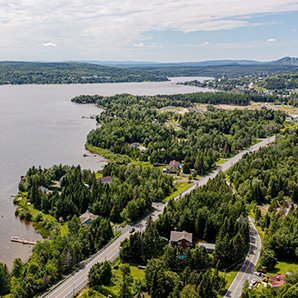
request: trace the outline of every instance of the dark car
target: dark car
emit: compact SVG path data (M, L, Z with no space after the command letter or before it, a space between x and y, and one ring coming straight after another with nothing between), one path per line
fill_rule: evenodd
M133 233L135 230L134 226L133 228L132 226L129 231L129 233Z

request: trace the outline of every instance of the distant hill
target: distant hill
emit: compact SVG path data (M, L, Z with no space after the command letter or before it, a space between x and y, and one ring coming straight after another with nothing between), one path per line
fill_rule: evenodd
M166 76L155 73L150 73L142 69L128 69L97 65L86 63L70 62L72 63L62 62L53 62L49 63L43 62L27 62L5 61L0 63L0 85L7 84L50 84L95 83L118 82L130 82L153 81L164 81L168 80Z
M284 57L280 59L275 61L270 62L270 64L279 65L287 65L298 66L298 58L292 57Z
M145 61L146 62L134 61L95 61L97 60L91 61L80 61L83 62L93 64L109 66L123 68L134 68L141 67L139 68L154 67L197 67L216 66L237 65L241 66L256 65L279 65L298 66L298 58L292 57L285 57L278 60L271 61L267 62L263 62L254 60L244 60L246 59L238 60L211 60L195 62L188 62L168 63L164 63Z

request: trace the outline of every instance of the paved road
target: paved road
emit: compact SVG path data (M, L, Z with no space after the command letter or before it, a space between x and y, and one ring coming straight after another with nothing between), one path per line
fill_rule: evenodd
M258 232L253 223L253 219L249 217L250 229L250 245L248 253L244 262L240 270L234 279L228 290L223 298L238 298L241 296L243 285L246 280L250 281L253 277L254 270L259 258L261 249L261 241L260 236Z
M102 262L103 260L111 261L115 260L119 253L120 249L120 245L123 240L129 237L129 230L131 226L127 226L124 230L122 234L105 248L100 251L94 256L89 259L85 264L85 267L80 269L68 278L60 283L51 291L41 296L47 298L70 298L87 284L88 280L88 273L91 267L98 262ZM276 137L270 137L272 138L265 139L258 143L243 151L219 166L218 168L209 174L201 178L190 187L175 197L173 199L178 199L188 194L197 187L205 185L208 181L216 176L220 170L226 171L241 159L245 153L250 152L257 151L260 147L265 146L274 141ZM137 224L135 225L136 231L143 231L145 228L146 221L149 216L152 216L153 221L157 219L159 214L161 214L166 204L158 204L154 204L155 211L153 212ZM237 289L242 289L242 286L237 285ZM234 298L240 296L225 296ZM243 277L240 281L245 280Z

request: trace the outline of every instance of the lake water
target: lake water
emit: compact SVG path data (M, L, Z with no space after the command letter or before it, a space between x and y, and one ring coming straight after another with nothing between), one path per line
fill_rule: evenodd
M82 168L89 168L93 170L101 169L105 163L103 158L99 156L82 157L86 152L84 148L87 133L96 126L95 120L85 119L81 117L99 114L101 110L94 105L80 105L70 102L71 98L78 95L89 94L112 95L122 93L130 93L136 95L148 95L186 93L210 90L189 86L179 85L175 82L195 79L193 78L174 78L168 82L127 83L72 85L10 85L0 86L0 262L6 263L10 268L15 257L20 257L25 261L30 256L32 247L10 241L10 236L16 236L33 241L41 239L41 235L37 234L31 224L26 224L14 216L15 209L11 195L16 194L20 176L24 175L29 167L36 166L49 167L55 164L81 165Z

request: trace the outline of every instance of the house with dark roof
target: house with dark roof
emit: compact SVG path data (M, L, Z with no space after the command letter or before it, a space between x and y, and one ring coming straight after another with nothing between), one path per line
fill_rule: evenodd
M101 177L97 179L97 182L98 184L101 183L104 185L108 184L112 181L112 177L110 176L103 176L105 177Z
M178 231L171 231L170 236L169 244L173 247L178 246L185 248L184 249L193 247L192 246L192 233L189 233L185 231L180 232Z
M95 215L90 212L87 210L86 212L79 217L81 225L82 224L90 225L88 224L92 223L90 222L96 219L97 217L98 219L98 215Z
M179 162L175 160L173 160L167 165L166 169L167 167L167 172L170 173L177 173L179 170L180 169Z

